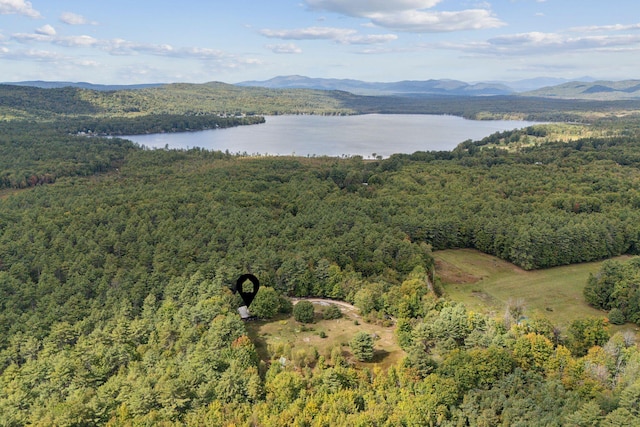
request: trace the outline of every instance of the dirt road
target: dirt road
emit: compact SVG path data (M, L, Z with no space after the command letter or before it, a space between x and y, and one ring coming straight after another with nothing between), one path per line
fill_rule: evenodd
M301 298L292 298L291 300L294 305L298 302L304 300L308 301L314 304L324 305L327 306L331 304L338 306L343 313L347 314L360 318L359 311L356 307L349 303L343 301L324 298L315 298L311 297L305 298Z

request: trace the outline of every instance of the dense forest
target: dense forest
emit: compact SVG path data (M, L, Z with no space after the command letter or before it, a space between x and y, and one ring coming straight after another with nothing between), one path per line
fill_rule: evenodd
M609 311L609 320L615 324L622 324L628 321L640 324L640 258L635 258L626 262L609 260L604 263L602 268L597 274L590 277L584 292L586 300L589 304L601 309Z
M166 114L167 122L184 123L192 118L175 102L137 122L134 115L97 111L91 92L67 89L38 92L41 97L54 96L50 106L14 94L1 107L16 114L2 123L0 153L0 425L274 425L438 425L453 426L534 425L615 426L640 424L640 354L633 332L613 331L609 323L639 322L638 260L608 262L585 285L585 300L604 310L601 318L576 319L563 329L541 317L527 317L520 304L508 304L503 314L473 312L446 297L434 271L433 249L476 248L531 270L640 252L640 121L633 115L622 118L603 117L589 121L589 135L565 140L555 137L554 125L541 125L465 142L452 152L419 152L382 159L342 158L250 157L203 150L147 150L121 139L79 136L78 131L102 133L92 122L112 126L107 133L138 125L141 132L154 114ZM328 354L271 348L267 357L260 356L237 312L241 302L230 290L239 274L253 272L262 282L256 312L275 321L292 321L288 297L321 296L354 303L365 321L393 324L405 358L387 369L366 361L366 337L356 336L350 348L340 343ZM79 96L76 113L54 97L69 98ZM103 100L122 95L141 100L136 92L106 94ZM36 119L35 107L49 111Z

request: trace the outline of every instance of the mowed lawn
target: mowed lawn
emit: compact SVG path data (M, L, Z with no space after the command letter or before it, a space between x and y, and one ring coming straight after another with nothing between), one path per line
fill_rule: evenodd
M469 309L484 312L493 312L497 315L502 315L510 299L515 300L520 299L524 300L526 316L542 315L558 326L566 327L575 319L593 316L600 317L606 316L605 312L590 307L584 300L583 291L590 274L598 271L603 262L593 262L533 271L526 271L500 259L471 249L437 251L433 254L436 260L436 272L442 283L448 297L455 301L463 302Z

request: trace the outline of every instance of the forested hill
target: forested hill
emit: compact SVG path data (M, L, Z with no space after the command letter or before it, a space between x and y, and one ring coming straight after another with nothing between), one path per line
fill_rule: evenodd
M209 115L268 114L324 114L352 114L356 111L343 105L350 94L321 91L299 90L274 90L258 88L241 88L231 85L216 82L205 84L172 84L154 88L135 90L99 91L69 87L49 89L6 85L0 85L0 114L9 119L19 119L23 118L35 120L88 116L97 117L126 117L152 115L184 115L188 116Z
M543 121L574 121L589 122L596 118L624 113L640 109L640 100L602 101L552 99L518 96L462 97L456 96L359 96L347 92L304 89L272 89L253 87L243 87L213 82L205 84L173 84L160 87L134 90L100 91L69 87L49 89L6 85L0 85L0 118L4 120L71 121L70 128L76 128L88 118L106 123L106 119L113 118L145 120L149 116L159 117L166 116L173 120L178 116L193 118L190 130L213 126L215 117L243 115L400 113L423 114L451 114L473 119L521 119ZM124 131L123 126L113 126L112 131ZM171 131L170 122L164 131ZM208 118L211 122L197 123ZM184 130L184 126L178 126L177 130Z
M9 82L1 83L3 84L17 86L25 86L43 88L57 88L74 87L78 88L102 91L131 90L156 87L163 86L163 83L138 84L122 85L96 84L85 82L76 82L54 81L43 81L39 80L37 81L31 81Z

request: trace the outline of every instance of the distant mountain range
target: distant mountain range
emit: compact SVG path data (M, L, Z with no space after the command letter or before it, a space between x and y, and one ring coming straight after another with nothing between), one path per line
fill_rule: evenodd
M279 89L295 89L338 90L360 95L439 96L477 96L512 95L566 99L613 100L640 99L640 80L606 81L598 81L589 77L580 78L578 82L564 79L543 77L512 82L489 82L467 83L462 81L445 79L435 80L409 80L394 82L368 82L351 79L335 79L315 78L293 75L291 76L280 76L264 81L246 81L234 84L237 86ZM102 85L80 82L23 81L4 84L48 88L75 87L103 91L151 88L163 86L163 83L131 85Z
M597 80L591 77L586 76L575 79L569 79L549 77L540 77L507 82L501 81L490 83L498 83L503 84L510 88L515 92L523 92L530 91L546 87L559 85L573 81L588 82L592 82Z
M313 78L294 75L292 76L280 76L264 81L246 81L235 84L239 86L253 86L269 88L288 89L300 88L326 90L339 90L361 95L447 95L470 96L505 95L513 94L514 90L500 83L479 83L471 84L461 81L444 79L440 80L410 80L395 82L370 82L348 79L335 79Z
M445 79L439 80L430 80L418 81L414 80L394 82L367 82L349 79L334 79L312 78L303 76L294 75L290 76L280 76L264 81L246 81L235 84L241 86L255 86L269 88L300 88L330 90L341 90L360 95L443 95L466 96L511 95L519 93L570 82L570 80L557 78L542 77L511 82L493 81L487 82L467 83L462 81ZM591 82L596 79L584 76L580 81Z
M640 80L625 80L623 81L596 81L588 83L582 82L570 82L559 85L542 88L524 93L522 94L527 96L548 97L567 99L615 100L634 99L640 99Z

